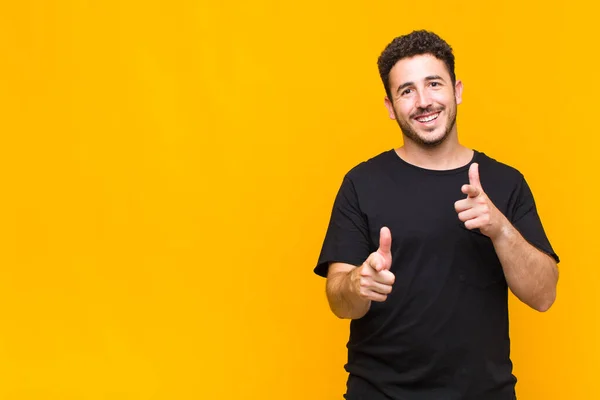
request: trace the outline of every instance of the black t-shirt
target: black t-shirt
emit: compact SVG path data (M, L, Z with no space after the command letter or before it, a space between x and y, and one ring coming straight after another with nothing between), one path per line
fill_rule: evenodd
M345 177L335 201L329 225L315 272L325 277L330 262L341 262L359 266L378 248L380 228L387 225L392 235L392 271L396 277L392 292L385 302L373 302L365 317L351 321L346 369L349 373L347 399L404 399L408 400L453 399L513 400L516 380L512 373L508 324L508 290L503 271L490 239L476 230L468 230L458 218L453 203L466 197L461 191L462 185L468 183L468 165L456 169L440 171L423 169L405 162L392 149L354 167ZM494 160L475 150L472 161L479 164L480 180L484 191L495 205L531 244L558 260L545 234L537 212L532 194L522 175L515 169Z

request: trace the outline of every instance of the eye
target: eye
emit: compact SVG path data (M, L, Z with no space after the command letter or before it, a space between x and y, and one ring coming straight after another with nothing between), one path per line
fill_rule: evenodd
M401 96L403 96L410 93L412 89L405 89L405 90L401 92Z
M439 82L431 82L431 86L433 87L437 87L441 86Z

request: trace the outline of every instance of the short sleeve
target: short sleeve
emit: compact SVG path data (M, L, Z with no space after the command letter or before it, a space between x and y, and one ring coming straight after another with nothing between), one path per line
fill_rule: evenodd
M318 275L327 277L329 262L340 262L355 265L361 265L368 257L370 248L368 222L366 217L360 208L355 186L350 178L346 176L343 181L335 200L328 227L317 264L313 271Z
M549 255L555 259L557 263L561 261L558 256L554 251L544 231L540 218L538 214L533 195L526 181L523 177L516 191L516 199L513 210L511 222L515 227L528 242L541 251Z

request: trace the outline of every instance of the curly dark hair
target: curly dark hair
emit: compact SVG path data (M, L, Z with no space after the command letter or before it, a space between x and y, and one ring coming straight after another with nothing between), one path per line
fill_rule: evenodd
M378 60L378 64L379 72L387 95L391 100L391 94L389 80L389 73L396 63L402 59L425 54L430 54L444 62L450 75L453 86L456 82L455 71L454 73L455 61L451 46L435 33L424 30L418 30L402 36L396 37L384 50L381 54Z

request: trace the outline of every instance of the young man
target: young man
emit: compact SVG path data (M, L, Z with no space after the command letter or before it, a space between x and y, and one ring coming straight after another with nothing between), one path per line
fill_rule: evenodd
M385 102L390 117L398 122L404 138L404 146L383 153L353 168L345 177L335 201L329 225L315 272L327 278L326 291L331 310L339 317L351 319L346 369L349 374L345 399L449 400L453 399L514 400L516 379L512 373L508 327L508 287L522 301L538 311L546 311L555 301L559 259L548 241L537 213L533 196L523 176L516 170L459 144L456 123L457 105L461 103L462 83L455 78L453 53L449 45L433 32L416 31L392 41L379 57L378 66L387 96Z

